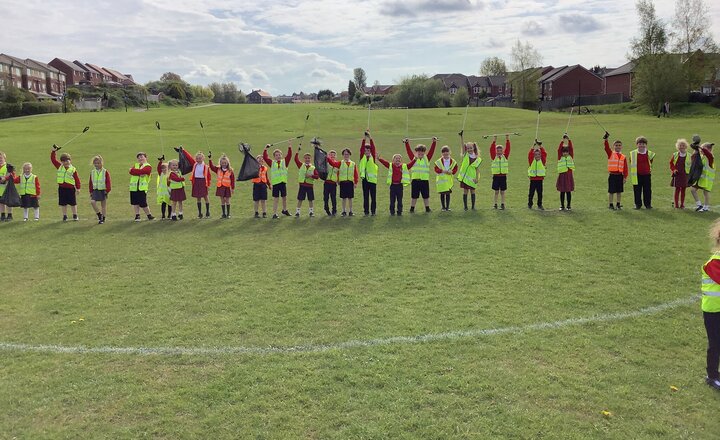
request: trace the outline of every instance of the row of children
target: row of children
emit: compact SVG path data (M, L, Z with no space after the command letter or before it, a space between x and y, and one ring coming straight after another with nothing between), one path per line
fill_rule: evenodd
M353 216L353 201L358 182L362 186L364 215L376 216L376 189L379 173L378 162L388 169L386 183L390 186L390 215L402 215L404 186L411 186L410 213L415 212L417 201L422 197L426 213L430 211L430 191L431 163L443 211L450 211L450 200L455 178L459 181L463 194L464 210L475 209L479 167L482 162L476 142L466 142L460 132L463 155L459 163L453 159L448 145L441 148L441 157L432 163L437 141L435 137L428 152L426 145L418 145L412 150L408 138L403 141L410 162L403 162L401 154L394 154L389 162L381 157L369 132L365 132L361 145L359 163L352 162L350 149L342 149L340 160L334 150L329 151L326 159L328 168L323 187L324 211L329 216L336 216L338 188L342 204L341 216ZM604 145L608 160L609 209L621 209L621 194L629 176L633 185L636 209L652 207L651 174L655 153L647 148L647 139L641 136L636 139L637 148L630 153L630 166L622 150L622 141L616 140L611 150L608 140L609 134L605 132ZM690 187L699 211L707 211L715 174L711 143L700 144L697 137L691 146L685 139L679 139L670 161L676 208L683 209L686 189ZM194 157L182 148L175 148L189 165L191 195L197 202L198 218L210 218L209 189L212 183L211 173L216 174L215 195L220 198L223 218L230 218L230 201L235 189L235 175L227 155L222 155L217 166L212 162L212 153L208 154L209 164L205 164L205 154L199 151ZM271 189L273 200L273 218L291 215L287 207L288 167L293 156L291 144L284 156L277 148L270 159L267 145L262 155L255 157L261 164L258 176L252 180L255 217L267 216L266 202ZM164 156L158 158L156 188L163 219L183 220L183 203L186 199L186 179L176 159L166 162ZM32 172L32 164L24 163L22 175L17 176L0 151L0 201L10 179L17 185L26 221L30 209L34 209L35 219L39 220L40 181ZM69 153L63 153L57 158L58 147L54 146L49 158L57 170L58 198L64 221L68 220L67 209L70 205L73 220L78 220L76 196L80 189L80 178ZM137 161L129 170L130 204L134 207L135 221L141 221L141 209L150 221L154 219L147 202L152 170L145 153L136 154ZM558 147L556 188L560 194L560 210L571 210L574 187L574 150L572 141L565 134ZM534 205L543 210L543 182L547 174L547 152L537 139L528 154L528 209ZM505 145L499 145L494 138L490 148L494 209L505 209L505 196L511 144L506 135ZM111 188L110 174L104 167L103 158L98 155L93 158L88 186L91 203L100 224L105 222L107 211L107 198ZM314 184L320 177L310 153L304 153L301 161L299 151L294 155L299 183L295 216L300 217L303 201L308 200L310 216L314 216ZM695 182L690 182L691 164L696 154L702 164L702 174ZM0 203L0 221L12 220L12 208ZM704 201L700 201L698 190L703 192ZM690 145L694 152L687 153Z

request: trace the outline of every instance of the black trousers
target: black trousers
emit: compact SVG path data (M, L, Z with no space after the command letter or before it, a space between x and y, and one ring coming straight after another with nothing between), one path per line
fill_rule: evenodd
M325 182L324 185L323 191L324 209L329 212L336 213L337 211L337 184L333 184ZM329 208L329 200L332 205L332 209Z
M533 206L533 199L536 192L537 194L537 205L542 207L543 203L543 180L530 180L530 183L528 197L528 206Z
M393 214L398 213L398 214L402 213L403 205L403 184L390 184L390 213Z
M364 214L376 214L376 184L368 182L366 179L362 179L363 201Z
M644 205L647 209L652 207L651 198L652 200L651 175L638 175L638 185L633 185L635 206L639 208Z
M720 312L703 312L704 322L708 339L707 360L707 376L711 379L719 379L718 367L720 362Z

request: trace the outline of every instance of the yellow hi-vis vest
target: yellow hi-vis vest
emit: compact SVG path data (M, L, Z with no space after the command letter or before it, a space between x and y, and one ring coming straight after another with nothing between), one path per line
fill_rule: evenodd
M637 161L638 149L636 149L631 151L630 156L631 160L630 165L630 171L631 181L633 185L638 185L638 165ZM648 149L647 154L649 162L651 173L652 171L652 162L656 154Z
M185 187L187 182L183 181L179 181L169 180L169 187L171 190L176 189L181 189ZM182 175L179 171L175 173L179 176L183 176Z
M146 192L149 190L149 186L150 174L146 175L138 176L132 175L130 176L129 189L130 192L137 191ZM135 169L142 169L145 167L152 167L148 164L143 164L137 163L132 167Z
M402 170L401 185L405 186L409 185L411 181L411 176L410 172L407 167L407 164L403 163L401 168ZM392 184L393 164L391 163L388 169L388 175L386 181L388 185Z
M106 171L105 167L100 170L95 169L91 170L91 179L93 187L92 189L97 190L106 190Z
M282 183L287 183L288 179L288 171L284 159L279 161L273 160L270 169L270 180L272 185L276 185Z
M701 288L702 292L701 309L705 312L720 312L720 284L717 284L706 272L703 265L702 270L701 268L702 274ZM720 259L720 253L714 253L706 264L714 260Z
M566 173L569 170L574 170L575 166L573 158L569 155L567 156L562 156L558 161L557 166L557 170L558 174Z
M546 168L542 161L543 160L533 160L533 163L529 165L528 171L528 175L530 178L539 177L546 177Z
M18 193L20 196L25 195L37 195L36 186L36 175L32 174L26 177L23 173L20 177L20 183L18 189Z
M307 171L308 172L313 173L316 168L313 164L308 167L303 163L299 169L298 180L299 183L314 184L315 179L306 176Z
M436 188L439 193L450 191L454 185L453 177L454 176L442 173L440 174L436 174ZM443 158L441 157L435 162L435 166L440 169L444 171L451 171L455 168L457 164L454 159L450 158L449 168L445 169L444 164Z
M162 174L157 176L156 183L156 195L157 203L160 204L164 203L169 204L170 200L169 196L170 192L168 184L168 174Z
M354 181L355 171L356 164L350 160L348 164L345 160L341 160L341 165L339 169L339 182L348 181Z
M497 156L493 160L491 164L491 171L493 175L508 174L509 167L508 166L508 162L507 158L503 155Z
M328 168L328 174L326 180L327 181L336 182L338 181L338 177L339 169L334 167L332 167L329 163L327 164Z
M426 155L422 159L416 158L415 163L412 168L411 180L417 180L428 181L430 174L430 165Z
M59 184L66 183L74 186L75 184L74 174L76 170L75 166L70 165L70 167L66 169L62 164L57 170L57 177L56 182Z
M379 167L371 155L369 159L364 154L359 163L359 172L360 178L366 180L370 183L377 183L378 177L378 171Z
M690 154L686 154L685 159L685 172L688 173L690 172L691 164L691 156ZM675 167L679 158L679 152L676 151L672 156L672 163Z
M473 163L470 163L470 159L469 154L465 154L461 163L460 168L456 176L458 181L466 185L471 188L477 188L477 183L473 182L473 179L476 179L477 174L477 170L483 159L478 155Z
M1 167L0 168L0 176L4 177L7 173L7 164L5 164ZM6 186L6 183L2 183L1 185L0 183L0 196L2 196L4 194Z
M703 166L703 170L700 178L698 181L698 186L702 189L706 191L711 191L713 187L715 176L715 169L709 166L709 160L703 156L702 159Z

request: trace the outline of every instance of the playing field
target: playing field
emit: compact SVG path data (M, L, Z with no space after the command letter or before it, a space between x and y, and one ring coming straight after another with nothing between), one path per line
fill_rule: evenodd
M718 438L717 410L720 396L704 384L705 336L698 302L700 265L709 257L707 227L718 214L672 210L668 161L677 138L700 133L704 140L720 141L720 118L663 118L599 114L600 121L631 150L634 137L644 134L657 154L653 176L654 210L632 211L632 186L626 185L624 212L608 211L606 162L601 130L587 114L573 119L569 132L575 143L576 183L572 212L559 212L554 167L557 144L567 124L567 113L542 113L540 136L549 151L544 212L527 210L527 151L535 134L535 111L470 108L466 139L479 141L483 159L477 211L463 212L460 191L453 192L452 213L439 212L439 197L432 191L432 213L389 217L384 167L380 172L378 217L326 218L321 209L311 218L252 219L251 184L241 182L233 198L233 219L223 221L213 196L213 219L195 220L190 202L184 222L133 222L127 194L128 173L137 151L147 151L153 163L162 150L154 121L161 121L167 157L173 145L183 144L192 152L206 149L198 121L203 121L214 158L227 151L236 169L242 164L237 142L249 142L258 153L264 144L299 134L309 112L307 136L320 135L326 148L351 147L355 159L367 120L366 110L331 106L264 106L238 105L123 113L79 113L0 121L0 148L16 166L31 160L42 183L41 222L22 223L19 208L12 223L0 223L4 287L0 296L0 438L578 438ZM71 152L86 187L93 154L102 154L113 179L107 224L96 225L85 186L79 200L81 222L61 223L49 146L69 139L87 124L92 130L62 151ZM373 110L370 127L383 158L402 151L401 138L438 135L459 157L457 135L463 120L463 109ZM510 158L508 211L492 210L486 132L517 131ZM294 213L297 172L291 163L290 210ZM362 193L357 193L355 213L362 212Z

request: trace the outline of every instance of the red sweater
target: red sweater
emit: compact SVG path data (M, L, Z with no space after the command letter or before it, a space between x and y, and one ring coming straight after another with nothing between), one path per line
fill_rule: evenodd
M703 266L705 271L716 283L720 283L720 260L712 260Z
M637 171L638 175L650 175L651 171L650 164L651 162L648 157L647 150L645 154L637 153Z
M179 171L177 173L173 172L169 172L168 179L172 181L179 182L183 182L186 180L184 176L181 175Z
M309 171L310 166L313 164L309 165L305 165L303 161L302 163L299 159L299 155L296 151L294 158L296 165L299 169L302 167L306 167L306 172ZM313 179L317 179L319 178L319 174L318 174L316 169L315 169L311 178ZM304 182L299 184L301 186L309 187L313 187L313 183L308 183Z
M542 147L540 147L541 159L542 164L546 166L547 154L546 150ZM530 148L528 155L528 164L531 165L534 161L534 149ZM531 182L532 181L539 181L544 180L544 176L538 176L534 177L530 177Z
M208 165L210 169L212 172L217 174L220 169L221 171L221 168L213 164L212 159L209 159L209 161ZM235 178L234 171L230 171L230 173L231 189L234 190L235 188Z
M79 176L76 169L73 176L75 183L74 185L66 183L57 184L59 187L68 188L74 188L78 191L81 187L81 184ZM64 165L56 159L56 150L52 150L50 157L51 161L57 170Z
M428 161L432 160L433 155L436 147L437 142L433 141L429 150L426 156L427 156ZM407 153L410 160L414 159L415 155L412 149L411 149L409 141L405 142L406 153Z
M604 146L607 157L610 158L614 152L610 147L609 144L608 140L604 140ZM629 171L627 162L627 158L626 156L624 160L623 175L625 179L627 179Z
M273 160L268 155L267 150L266 148L263 152L263 158L267 165L271 168ZM292 158L292 147L288 147L288 149L287 153L285 157L285 167L289 166L289 164Z
M340 168L342 161L335 161L327 157L327 162L332 166L336 168ZM356 186L359 180L358 167L357 164L354 168L354 177L353 181Z
M108 194L111 190L111 178L109 173L106 169L105 176L105 181L106 191ZM92 193L95 188L93 187L92 178L92 174L89 179L89 181L88 185L90 194L92 194Z
M146 163L139 169L134 167L130 168L129 173L130 175L135 176L151 175L152 170L152 166L148 163Z
M503 155L504 155L506 159L509 159L510 151L511 144L509 139L507 139L505 145L505 147L503 151ZM491 160L494 160L496 156L496 151L497 145L495 141L493 141L490 147L490 156Z
M436 174L442 174L444 171L444 169L439 168L436 164L434 167ZM450 170L453 175L457 173L458 169L458 165L456 161L455 167L454 167Z
M36 198L40 196L40 184L39 179L36 175L35 182L35 187L36 195L35 195L30 196ZM14 176L13 180L15 184L20 184L21 180L21 178L24 178L24 174L22 174L18 176Z
M402 163L399 167L381 158L380 157L379 162L389 169L392 164L392 173L391 184L398 184L402 183ZM416 161L414 157L407 165L409 171L414 165Z

